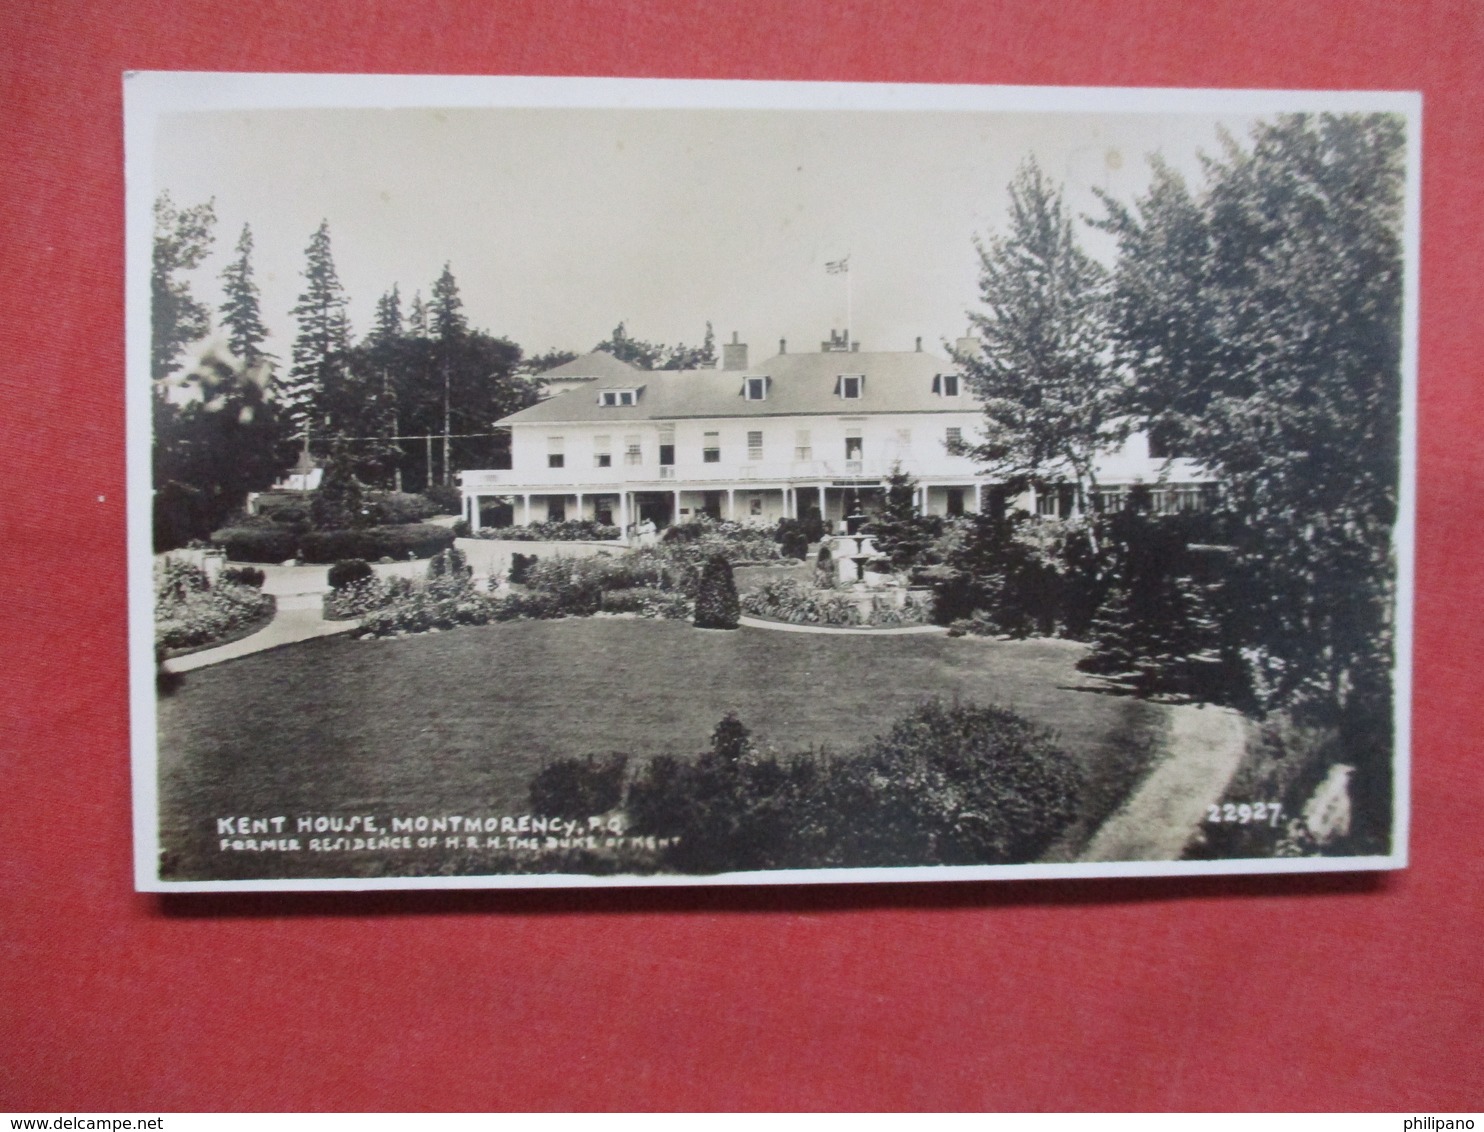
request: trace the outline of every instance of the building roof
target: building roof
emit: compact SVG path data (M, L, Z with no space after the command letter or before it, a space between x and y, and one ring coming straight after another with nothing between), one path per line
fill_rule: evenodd
M936 375L957 372L954 364L925 351L902 352L829 352L780 354L745 370L641 371L610 358L625 371L608 375L589 385L563 393L504 418L499 424L526 424L809 415L864 415L886 413L973 411L978 407L965 388L959 398L944 398L933 390ZM643 389L633 406L604 406L599 403L602 390ZM841 375L864 375L865 381L860 398L842 399L837 390ZM749 400L743 395L746 377L770 378L764 400ZM576 367L583 358L559 369Z
M563 380L568 381L596 381L610 378L621 379L641 372L631 365L603 351L595 350L566 363L535 375L537 381Z

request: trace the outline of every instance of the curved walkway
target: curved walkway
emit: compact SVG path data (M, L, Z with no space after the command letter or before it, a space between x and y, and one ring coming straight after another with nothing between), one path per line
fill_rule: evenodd
M277 598L277 609L274 619L257 633L215 648L207 649L166 660L162 666L171 673L183 673L255 653L310 639L350 632L358 626L358 620L328 621L323 618L322 593L287 594Z
M1101 862L1159 860L1178 860L1206 817L1207 806L1220 800L1238 766L1245 750L1246 728L1242 715L1232 709L1206 705L1173 705L1166 755L1137 790L1098 830L1079 860Z
M740 624L748 627L787 632L835 635L853 635L874 636L920 634L943 634L948 631L945 627L934 625L912 625L884 628L873 628L838 626L784 622L743 615L739 619Z

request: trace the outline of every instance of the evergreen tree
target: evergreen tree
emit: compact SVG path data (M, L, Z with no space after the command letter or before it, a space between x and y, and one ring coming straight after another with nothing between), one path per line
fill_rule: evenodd
M151 376L156 383L162 382L180 368L180 354L187 345L204 337L211 330L210 309L191 295L188 285L178 274L197 268L208 254L214 241L214 201L182 209L176 207L169 193L165 191L155 200L151 282Z
M943 530L941 521L921 514L918 508L918 483L896 463L887 479L883 506L872 517L867 527L880 551L889 558L895 570L906 570L915 565L925 564L925 556L934 539Z
M408 318L407 333L411 336L417 338L425 338L429 337L428 312L419 290L415 292L409 311Z
M403 336L404 332L400 295L398 286L394 284L391 290L383 294L377 303L372 330L368 336L368 340L371 344L379 346L396 342Z
M350 346L351 333L347 312L348 301L334 267L328 222L323 220L306 249L305 288L291 312L298 320L299 331L293 347L293 362L282 392L295 430L303 435L307 446L311 434L327 430L328 403L341 392L337 387L344 358Z
M1010 187L1009 231L976 244L981 264L980 293L986 310L969 314L983 350L959 358L971 386L984 404L987 440L970 453L1002 476L1054 481L1069 479L1076 484L1078 507L1085 512L1094 482L1097 455L1123 439L1121 384L1111 365L1107 319L1108 273L1080 248L1062 192L1031 159L1021 167Z
M457 285L449 264L445 263L444 269L432 288L432 307L430 313L430 330L437 343L439 364L442 380L442 447L443 483L450 486L453 481L451 458L452 390L454 355L467 335L468 327Z
M722 556L714 555L707 560L703 567L697 594L694 624L697 628L735 629L739 626L740 606L731 564Z
M254 244L250 228L245 222L236 246L237 258L222 272L221 279L226 300L219 309L228 332L228 345L234 355L250 366L265 357L262 346L269 333L260 318L259 292L254 280L251 259Z

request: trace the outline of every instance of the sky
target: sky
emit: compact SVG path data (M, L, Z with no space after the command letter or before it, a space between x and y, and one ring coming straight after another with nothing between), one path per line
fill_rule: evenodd
M214 252L190 278L193 294L215 307L221 300L219 279L245 222L253 228L255 270L272 352L287 360L295 328L289 312L303 286L304 249L322 218L329 221L334 257L357 337L368 331L376 298L396 283L406 303L450 264L472 325L518 342L528 354L556 348L585 352L623 320L630 335L655 342L699 344L709 319L720 343L736 332L758 362L787 338L790 350L810 349L847 323L864 350L911 350L918 335L930 351L964 333L978 294L975 241L1003 228L1008 184L1027 156L1062 184L1076 214L1102 215L1095 187L1130 202L1149 181L1148 154L1155 153L1199 184L1199 153L1219 152L1218 124L1243 139L1251 120L1202 114L989 113L978 111L463 108L238 110L164 114L155 132L154 187L185 207L213 198L218 219ZM1099 258L1110 258L1108 237L1083 226L1084 245ZM825 263L849 256L849 274L827 274Z

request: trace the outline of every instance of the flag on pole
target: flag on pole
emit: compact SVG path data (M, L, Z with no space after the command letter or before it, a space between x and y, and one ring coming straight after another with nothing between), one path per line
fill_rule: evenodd
M849 256L833 261L827 261L825 265L827 273L834 274L848 273L849 269Z

